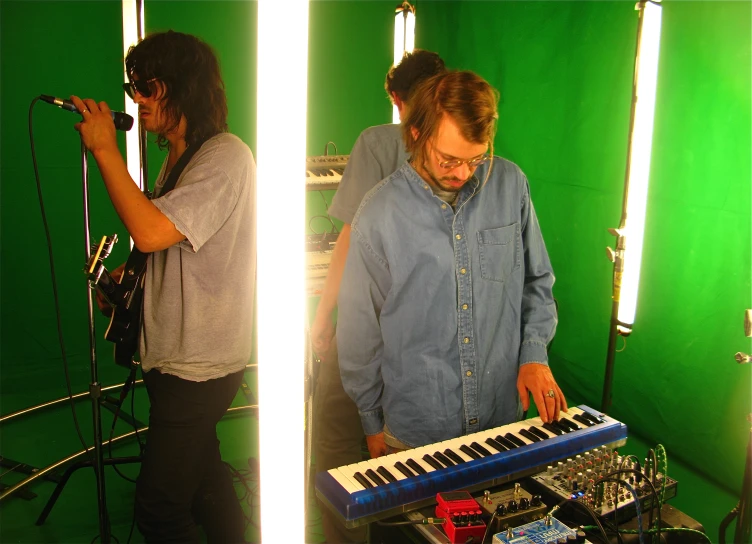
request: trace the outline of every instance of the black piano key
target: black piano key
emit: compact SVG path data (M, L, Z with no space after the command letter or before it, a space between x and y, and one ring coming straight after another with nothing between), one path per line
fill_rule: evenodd
M476 452L467 445L463 444L459 449L464 453L473 459L481 459L482 457L481 455Z
M431 456L427 454L425 454L422 459L434 468L438 470L445 468L437 461Z
M369 478L378 486L385 485L386 483L374 470L370 469L368 469L365 474Z
M516 436L510 432L504 435L505 438L514 443L518 446L524 446L525 442L520 439Z
M508 451L508 449L492 438L487 438L485 442L493 448L500 452Z
M533 426L531 426L528 430L532 433L541 438L541 439L545 439L549 438L549 435L542 430L537 427Z
M523 428L518 431L518 433L529 440L533 442L540 442L541 440L542 439L529 431Z
M561 430L562 432L567 433L571 432L571 429L567 426L561 423L560 421L553 420L549 423L551 423L551 425Z
M492 455L492 453L484 447L478 443L473 441L470 445L470 447L483 456L488 456Z
M592 422L595 425L599 424L602 422L600 420L588 412L587 411L583 411L581 415Z
M353 476L358 482L366 488L371 488L375 487L363 474L359 472L354 472Z
M511 450L512 449L516 448L519 446L517 444L511 441L500 435L497 435L495 438L496 441Z
M593 426L593 423L586 418L582 416L579 414L575 414L572 418L588 427Z
M453 451L452 450L447 448L443 453L450 459L456 463L457 464L461 464L465 462L463 458L458 455Z
M433 454L433 458L437 459L447 467L450 467L455 466L455 463L442 453L438 451Z
M559 422L563 424L568 426L572 431L579 430L581 429L578 425L571 421L561 416Z
M377 472L382 476L389 482L396 482L397 480L384 466L380 466L379 468L378 466Z
M408 478L416 476L410 469L402 463L403 462L397 461L394 466Z
M555 426L550 423L543 423L542 427L553 433L553 434L558 436L564 434L563 430Z
M411 458L406 461L406 464L416 472L419 474L427 474L427 471L415 461Z

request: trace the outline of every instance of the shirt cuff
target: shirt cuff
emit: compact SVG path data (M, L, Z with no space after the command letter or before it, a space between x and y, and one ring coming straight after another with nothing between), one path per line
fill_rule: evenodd
M361 421L365 435L370 436L383 432L384 424L383 409L379 408L366 412L360 412Z
M546 346L543 342L535 341L527 341L522 344L520 351L519 362L520 366L529 363L534 363L548 364L548 358Z

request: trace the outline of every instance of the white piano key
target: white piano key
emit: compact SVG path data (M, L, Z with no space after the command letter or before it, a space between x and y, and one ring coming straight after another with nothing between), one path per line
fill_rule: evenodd
M353 478L351 478L346 474L348 471L346 466L345 466L327 471L348 493L353 493L365 489L362 485Z
M359 462L359 463L348 465L343 467L339 467L339 470L352 481L359 485L363 489L367 489L355 479L354 474L359 471L367 479L368 479L365 475L365 471L372 467L365 462ZM373 484L375 488L377 484Z

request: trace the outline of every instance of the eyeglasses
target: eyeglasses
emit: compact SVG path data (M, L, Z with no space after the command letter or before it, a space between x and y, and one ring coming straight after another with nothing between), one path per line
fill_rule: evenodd
M162 78L154 78L147 80L134 80L129 78L129 82L123 84L123 88L126 93L131 99L135 99L135 95L137 91L142 96L146 98L150 97L152 94L152 86L149 84Z
M471 168L475 168L479 166L485 162L490 158L488 154L481 155L482 156L467 160L455 159L444 161L439 162L439 166L448 170L457 168L463 164L467 164Z

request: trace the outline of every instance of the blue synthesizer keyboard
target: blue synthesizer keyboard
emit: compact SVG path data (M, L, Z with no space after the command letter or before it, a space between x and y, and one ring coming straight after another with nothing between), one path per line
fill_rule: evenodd
M538 417L516 422L492 429L318 473L316 477L316 492L319 499L339 517L346 527L353 527L419 508L433 501L437 493L496 485L543 470L550 464L600 446L617 447L626 443L627 426L586 406L570 407L557 422L545 423Z

